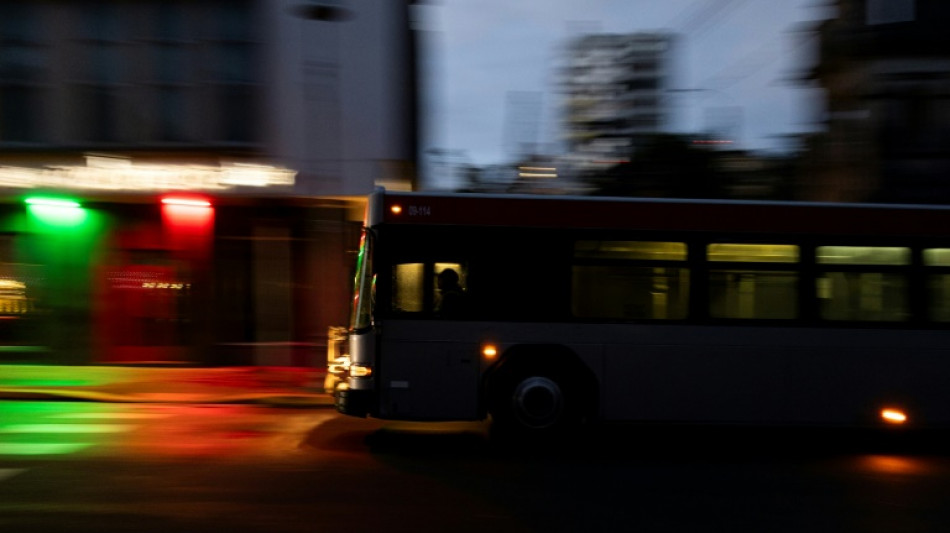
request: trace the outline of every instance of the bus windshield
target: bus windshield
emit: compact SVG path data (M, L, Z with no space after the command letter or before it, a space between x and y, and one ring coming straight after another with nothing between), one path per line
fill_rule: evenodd
M354 290L350 321L350 328L353 332L368 329L372 324L372 308L374 296L375 282L372 264L372 241L370 232L364 229L361 238L354 281Z

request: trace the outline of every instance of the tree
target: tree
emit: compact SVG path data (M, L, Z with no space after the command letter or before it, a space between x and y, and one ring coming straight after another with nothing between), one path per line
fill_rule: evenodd
M598 195L696 198L721 198L722 194L719 177L714 164L716 155L713 151L694 145L691 139L684 136L668 134L657 134L649 137L633 149L628 162L619 164L589 178Z

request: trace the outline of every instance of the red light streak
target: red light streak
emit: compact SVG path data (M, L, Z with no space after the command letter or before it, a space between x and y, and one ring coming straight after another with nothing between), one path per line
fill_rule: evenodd
M188 198L172 197L162 198L161 203L165 205L183 206L192 207L211 207L211 202L203 199Z

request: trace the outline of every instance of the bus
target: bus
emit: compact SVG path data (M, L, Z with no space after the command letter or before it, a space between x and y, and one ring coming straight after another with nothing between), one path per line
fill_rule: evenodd
M379 189L369 196L355 280L344 380L334 395L337 409L346 415L415 421L490 420L497 427L529 435L555 434L594 421L870 427L937 427L950 425L950 207L924 206L400 192ZM461 297L447 310L444 277L454 282Z

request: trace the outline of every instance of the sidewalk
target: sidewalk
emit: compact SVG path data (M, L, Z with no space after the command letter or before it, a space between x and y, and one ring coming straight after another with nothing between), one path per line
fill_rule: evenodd
M0 400L61 400L133 403L251 403L282 407L333 407L332 397L324 391L325 370L293 367L251 367L179 368L123 366L53 366L0 364Z

